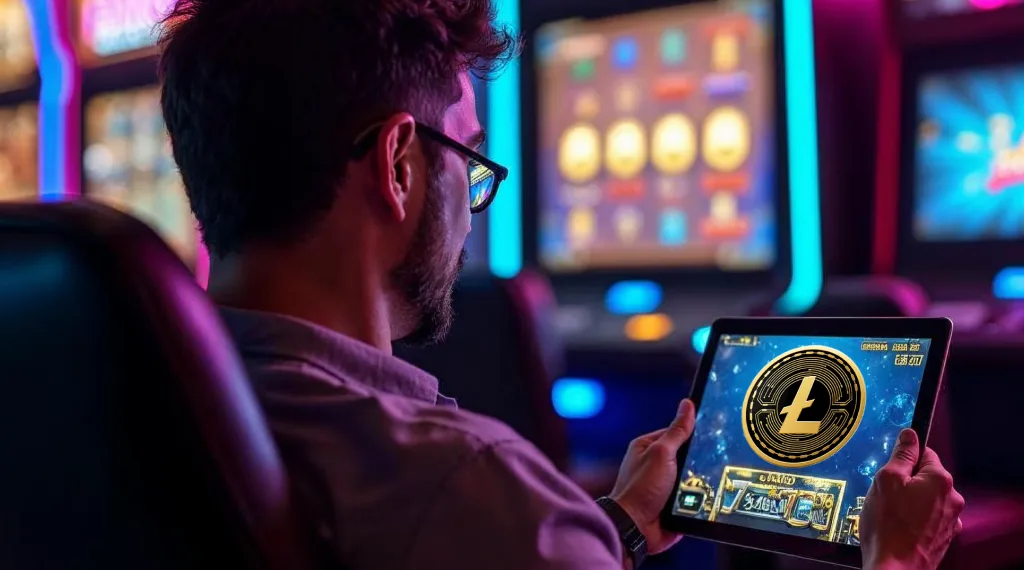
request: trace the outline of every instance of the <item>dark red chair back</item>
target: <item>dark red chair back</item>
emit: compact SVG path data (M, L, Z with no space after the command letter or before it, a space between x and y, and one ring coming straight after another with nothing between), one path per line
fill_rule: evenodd
M84 202L53 204L0 205L0 551L0 567L43 569L100 568L193 569L258 568L277 570L309 568L306 544L292 508L288 479L243 368L213 306L187 270L147 226L110 208Z

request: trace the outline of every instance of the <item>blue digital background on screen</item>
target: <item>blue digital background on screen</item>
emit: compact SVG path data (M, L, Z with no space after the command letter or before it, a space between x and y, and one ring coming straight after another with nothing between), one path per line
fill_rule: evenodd
M952 242L1019 239L1024 236L1024 65L951 71L925 76L919 84L917 146L915 164L913 231L916 240L931 242Z
M887 462L900 431L911 426L930 346L928 339L876 339L833 337L761 336L755 346L728 346L720 338L697 415L695 429L683 468L683 480L691 473L702 479L719 494L722 475L727 466L843 481L846 487L837 511L839 518L856 505L858 497L865 497L877 470ZM857 365L865 380L865 408L860 425L846 444L836 453L822 462L804 467L783 467L769 463L757 455L745 438L742 423L742 409L746 393L757 375L774 358L788 351L810 345L823 345L842 352ZM727 522L792 534L801 534L776 521L732 517ZM921 356L920 365L897 365L897 357L910 352ZM883 350L864 350L864 342L885 343L887 348ZM917 352L903 347L920 343ZM705 512L697 518L708 518Z

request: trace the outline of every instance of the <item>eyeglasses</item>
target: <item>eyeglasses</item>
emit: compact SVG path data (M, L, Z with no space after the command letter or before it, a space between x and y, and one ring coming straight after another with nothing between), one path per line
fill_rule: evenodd
M508 176L508 169L487 158L478 152L431 127L418 122L416 126L417 132L468 157L468 169L470 208L471 214L478 214L486 210L495 198L499 186ZM370 150L382 124L374 124L357 137L352 146L352 156L359 159Z

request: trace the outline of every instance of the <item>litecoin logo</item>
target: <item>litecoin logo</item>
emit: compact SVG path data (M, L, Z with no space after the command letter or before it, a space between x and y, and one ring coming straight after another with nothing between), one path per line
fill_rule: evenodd
M823 346L806 346L783 353L770 362L757 374L744 399L742 423L745 437L753 450L762 458L772 464L785 467L804 467L823 461L841 449L857 430L865 408L865 385L863 377L856 365L842 352Z

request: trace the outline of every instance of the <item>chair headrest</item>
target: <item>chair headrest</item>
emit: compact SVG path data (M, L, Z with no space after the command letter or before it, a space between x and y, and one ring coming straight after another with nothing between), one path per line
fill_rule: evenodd
M145 224L107 207L82 201L53 204L0 204L0 391L0 566L46 568L96 567L181 568L304 568L305 550L295 526L286 474L238 356L214 308L183 265Z

